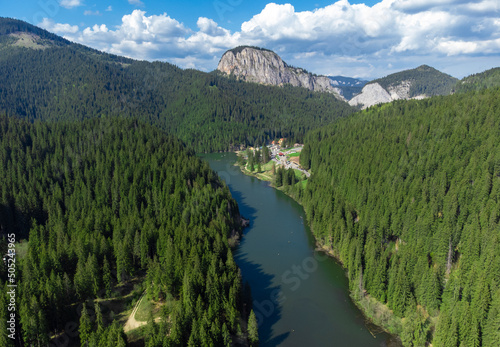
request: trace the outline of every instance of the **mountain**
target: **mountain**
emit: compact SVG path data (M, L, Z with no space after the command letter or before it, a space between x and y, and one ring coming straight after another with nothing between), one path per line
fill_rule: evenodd
M421 99L437 95L449 95L452 91L458 79L443 73L425 64L414 69L403 71L389 75L383 78L371 81L364 86L361 93L352 98L349 102L349 104L363 109L376 104L389 102L401 99Z
M290 66L285 62L274 52L266 49L247 46L241 46L224 53L218 65L217 70L227 75L232 75L239 79L249 82L253 82L267 85L280 86L287 84L298 87L306 88L313 91L326 92L332 93L342 100L340 89L333 86L329 78L325 76L317 76L310 73L303 69Z
M348 77L342 76L327 76L331 79L331 84L336 87L340 90L345 99L349 100L353 98L355 95L359 94L364 86L368 81L355 78Z
M0 57L8 58L12 50L16 48L26 48L34 50L42 50L52 48L68 48L93 57L97 59L104 60L109 62L126 63L130 63L134 60L115 55L104 53L89 47L69 41L59 36L20 20L9 18L4 18L0 17L0 51L3 54Z
M354 112L353 108L330 93L315 93L305 89L286 86L282 88L247 83L224 77L217 72L207 73L190 69L184 70L168 63L139 61L104 53L66 40L22 21L0 18L0 110L4 110L8 115L33 120L67 120L109 116L134 117L176 136L199 152L222 151L284 137L292 141L302 141L306 132Z
M300 157L301 165L312 172L312 177L299 195L317 242L344 264L354 299L374 321L400 336L404 346L500 346L500 154L498 140L500 136L500 87L420 100L399 100L383 107L374 107L309 133Z
M479 90L487 88L498 87L500 86L500 67L490 69L481 73L471 75L460 80L455 87L455 92L459 93L464 92L471 90Z
M10 18L0 18L0 46L11 44L22 46L22 44L17 42L24 37L31 37L36 46L44 47L51 46L59 46L70 45L69 41L45 30L22 21Z

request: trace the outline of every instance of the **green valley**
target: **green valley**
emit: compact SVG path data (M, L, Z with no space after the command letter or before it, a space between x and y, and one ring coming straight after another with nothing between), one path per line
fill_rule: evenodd
M229 57L223 66L231 73L182 69L170 63L141 61L100 52L16 19L0 18L0 250L3 259L0 266L0 346L251 346L279 344L324 345L336 336L344 343L447 347L500 347L500 67L459 79L425 65L369 81L339 76L328 78L286 65L276 53L265 48L243 46L227 51L238 55L237 75ZM228 151L239 152L238 163L243 173L271 183L244 176L232 163L237 157ZM336 93L342 83L353 107ZM200 29L219 29L201 18ZM315 324L319 331L308 339L308 328ZM263 54L267 53L267 68L259 69ZM327 264L325 253L338 259ZM380 333L385 341L372 340ZM276 85L265 85L267 77Z

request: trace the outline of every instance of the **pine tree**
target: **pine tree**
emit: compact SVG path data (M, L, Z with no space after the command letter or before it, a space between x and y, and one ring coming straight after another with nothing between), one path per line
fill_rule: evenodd
M102 275L102 282L104 286L105 292L105 297L107 298L111 297L112 291L112 277L110 269L110 265L105 255L103 262Z
M488 315L483 334L483 346L500 346L500 289L496 291L496 292L493 298Z
M267 146L263 146L262 155L262 159L263 163L268 163L271 159L269 149Z
M88 342L92 331L92 322L89 316L87 310L86 305L84 302L82 309L79 323L79 333L80 343L82 346L87 345Z
M231 335L226 325L226 323L223 323L222 330L223 343L225 347L229 347L233 344L232 343Z
M95 310L95 314L96 316L95 321L96 331L99 336L101 335L104 330L104 326L102 313L101 311L100 304L96 301L94 306Z
M252 308L248 320L248 337L250 345L251 346L258 346L259 342L258 331L258 326L256 316L253 310Z

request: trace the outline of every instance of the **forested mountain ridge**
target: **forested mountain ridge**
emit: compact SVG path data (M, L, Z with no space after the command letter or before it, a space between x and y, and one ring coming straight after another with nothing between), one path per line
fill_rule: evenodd
M368 82L364 87L361 93L349 101L350 105L365 108L380 103L384 103L401 99L423 98L438 95L449 95L458 81L459 80L426 65L422 65L414 69L406 70L389 75L385 77Z
M478 90L487 88L500 87L500 68L495 68L476 74L471 75L460 80L454 88L456 93L462 92L466 92L472 90Z
M138 61L106 54L67 41L21 21L2 19L0 23L0 108L9 115L34 120L66 120L108 116L136 117L178 137L199 152L227 150L243 145L252 145L279 137L286 137L293 141L301 141L307 131L330 123L337 118L350 114L354 110L346 103L338 100L331 94L314 92L301 88L286 87L282 88L250 84L221 76L218 72L209 73L193 70L183 70L167 63ZM32 49L16 45L11 35L13 31L34 34L57 43L41 49Z
M98 346L125 346L122 326L113 320L120 318L108 308L115 310L122 284L137 276L145 281L139 284L139 293L146 289L148 300L166 304L158 324L148 324L145 338L148 346L175 345L228 345L234 337L244 340L244 327L239 327L242 316L241 279L227 240L239 229L240 218L237 205L226 186L209 167L207 163L198 158L179 141L150 126L146 126L137 121L113 118L86 120L81 122L31 123L0 115L0 230L2 236L14 234L17 242L30 235L26 255L21 255L19 243L15 272L17 329L25 345L46 345L52 335L76 345L78 332L81 345ZM9 313L5 295L0 295L0 346L11 346L6 325ZM7 293L7 264L0 261L0 287ZM0 239L1 256L7 254L7 237Z
M500 346L500 152L497 145L500 132L500 89L496 88L417 101L396 101L389 105L375 107L308 134L300 163L314 173L300 196L316 239L338 257L347 269L353 296L368 312L373 306L371 298L387 305L397 319L391 321L387 316L370 312L378 322L400 335L405 346L422 346L428 342L437 347L464 346Z
M23 21L11 18L0 17L0 36L2 39L1 44L13 43L7 39L8 35L19 33L25 33L34 35L38 37L39 39L56 46L62 46L71 44L69 41L63 38L58 36L38 27L32 25Z
M8 50L14 47L21 47L33 49L41 49L61 47L69 47L82 53L93 57L93 58L105 60L110 62L125 63L130 63L134 60L110 54L106 54L99 51L67 40L53 33L20 20L0 17L0 52L6 55Z

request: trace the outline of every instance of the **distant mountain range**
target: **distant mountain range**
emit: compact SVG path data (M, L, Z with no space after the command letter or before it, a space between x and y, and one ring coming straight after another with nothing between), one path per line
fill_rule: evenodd
M368 82L364 80L342 76L319 76L309 72L304 69L290 66L276 53L267 49L257 47L241 46L224 53L218 65L217 70L227 76L233 76L237 79L261 84L278 86L289 85L306 88L313 91L326 92L332 93L342 100L349 100L349 105L360 108L365 108L376 104L389 102L401 99L424 98L437 95L449 95L459 80L424 64L414 69L398 72L382 78Z
M348 100L352 99L355 95L359 94L364 86L369 81L360 79L342 76L329 76L332 85L340 89L344 98Z

